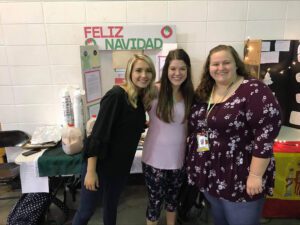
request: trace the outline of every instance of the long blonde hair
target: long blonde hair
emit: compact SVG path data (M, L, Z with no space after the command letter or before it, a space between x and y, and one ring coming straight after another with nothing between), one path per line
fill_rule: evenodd
M129 60L127 64L126 72L125 73L125 80L124 84L121 85L126 91L128 95L128 99L131 105L135 108L137 108L138 95L142 97L145 109L148 110L150 107L151 101L156 97L157 93L155 86L154 88L154 83L156 76L155 66L154 66L153 62L149 56L142 54L134 54ZM132 80L131 76L134 65L138 60L142 60L148 64L150 68L152 75L150 83L147 87L139 91L135 84L132 81Z

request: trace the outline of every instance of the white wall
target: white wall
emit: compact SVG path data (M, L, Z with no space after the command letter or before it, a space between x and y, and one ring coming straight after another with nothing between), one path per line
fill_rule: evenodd
M242 54L243 42L247 37L254 39L300 39L300 1L188 1L64 1L0 1L0 120L3 129L19 129L32 133L35 127L42 124L54 124L59 122L60 110L59 91L68 84L81 86L81 73L79 53L79 46L83 44L83 33L81 29L81 25L136 24L172 24L176 25L179 46L185 49L190 55L192 62L194 81L198 81L202 66L209 49L220 43L231 44Z

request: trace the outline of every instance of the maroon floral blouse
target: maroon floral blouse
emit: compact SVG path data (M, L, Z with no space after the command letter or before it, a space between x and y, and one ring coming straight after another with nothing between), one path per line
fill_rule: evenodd
M242 202L255 200L262 197L266 194L271 195L274 186L275 168L275 161L273 155L273 143L280 130L281 120L280 106L269 88L259 80L253 79L248 80L244 80L235 93L224 102L216 104L211 111L206 122L205 116L207 109L207 103L195 102L192 106L188 124L189 128L188 141L188 150L186 158L186 167L189 183L193 185L197 185L201 191L206 191L218 198L222 198L234 202ZM263 158L272 158L263 177L263 193L250 197L246 192L246 183L252 156ZM197 133L202 133L208 131L210 150L205 152L197 152Z

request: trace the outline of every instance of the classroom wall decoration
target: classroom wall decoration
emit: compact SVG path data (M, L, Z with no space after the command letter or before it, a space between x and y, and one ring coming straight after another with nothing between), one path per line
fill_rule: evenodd
M157 68L157 79L159 79L164 59L170 50L177 48L175 26L165 25L134 25L130 26L114 25L105 26L99 25L93 25L91 26L83 26L84 38L83 43L85 45L80 47L80 53L82 72L83 85L85 90L84 108L85 122L95 113L97 116L100 106L100 101L103 95L114 85L122 84L124 81L126 66L129 58L134 54L139 54L144 53L151 57L154 63L159 65Z
M85 121L89 119L93 114L97 115L99 110L100 104L99 105L102 95L101 68L100 63L100 59L99 48L95 45L91 45L89 46L81 46L80 49L81 66L82 70L82 75L83 85L85 93L85 98L83 102L84 108L84 113Z
M271 88L278 100L281 106L283 115L283 125L300 129L300 51L300 40L247 40L245 43L245 56L244 60L252 74L256 76Z
M118 25L114 26L84 26L83 29L86 44L91 44L98 45L101 50L143 50L158 49L162 49L164 43L176 43L175 26L165 25L138 26L125 26Z

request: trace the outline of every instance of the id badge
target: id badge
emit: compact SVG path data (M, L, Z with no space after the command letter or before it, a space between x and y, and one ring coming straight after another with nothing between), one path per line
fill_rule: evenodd
M209 145L207 133L206 135L198 133L197 135L197 139L198 145L197 152L200 152L209 151Z

